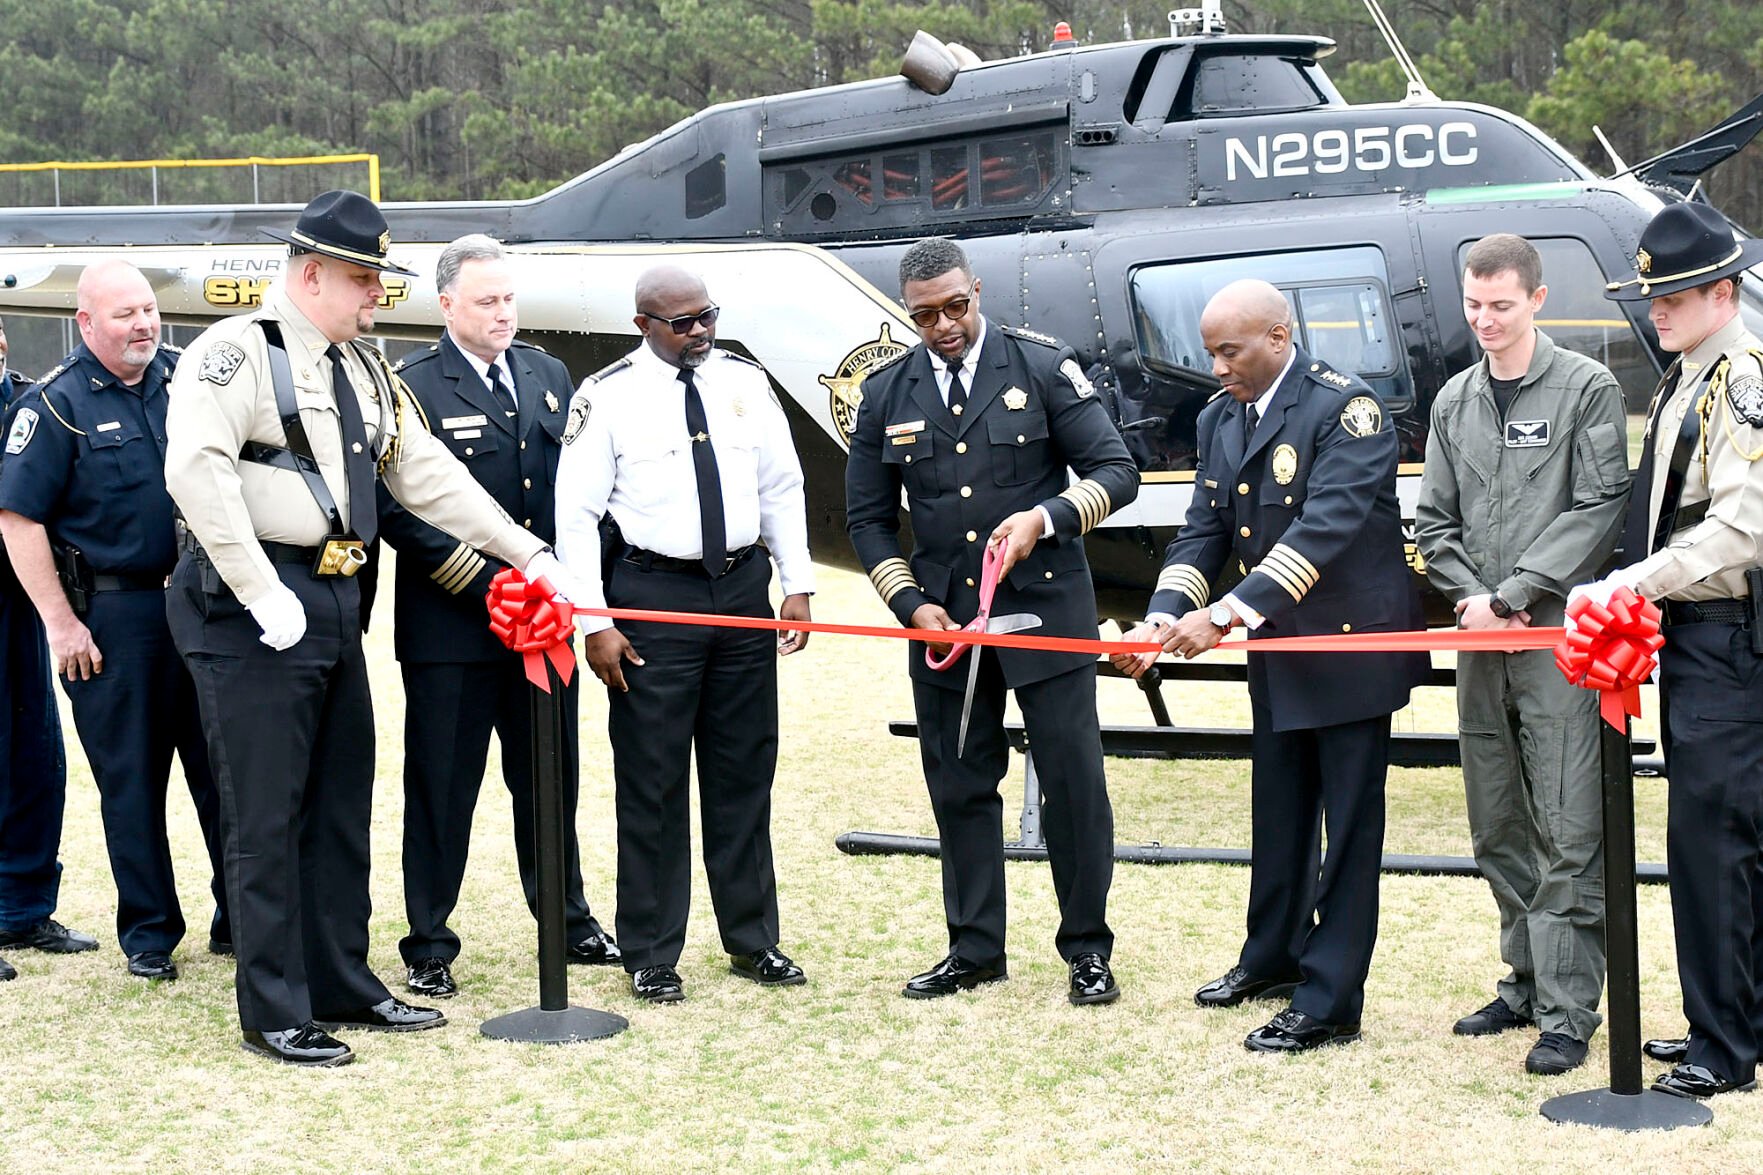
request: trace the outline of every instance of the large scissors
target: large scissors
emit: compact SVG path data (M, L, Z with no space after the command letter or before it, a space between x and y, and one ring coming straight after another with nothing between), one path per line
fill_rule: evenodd
M997 584L1000 558L996 548L988 544L984 553L979 591L979 609L975 618L962 627L962 632L1009 633L1040 627L1042 623L1040 616L1030 613L1020 613L991 616L991 608ZM963 755L980 664L980 655L976 646L971 658L958 731L957 756ZM958 643L945 655L939 658L928 647L925 652L927 666L938 671L946 671L971 648L967 643Z

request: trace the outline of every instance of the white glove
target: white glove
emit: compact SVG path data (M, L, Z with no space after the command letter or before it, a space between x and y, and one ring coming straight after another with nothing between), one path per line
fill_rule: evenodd
M1569 608L1563 622L1565 630L1570 633L1576 630L1576 624L1571 611L1571 606L1576 599L1583 597L1598 605L1607 607L1616 590L1627 585L1616 576L1611 577L1572 587L1567 597Z
M303 606L293 591L284 585L279 584L246 607L262 631L260 641L276 651L283 651L298 643L306 631L307 621Z
M548 581L558 597L566 601L575 602L585 601L589 596L576 578L551 550L545 549L534 555L523 569L523 573L529 582L542 578Z

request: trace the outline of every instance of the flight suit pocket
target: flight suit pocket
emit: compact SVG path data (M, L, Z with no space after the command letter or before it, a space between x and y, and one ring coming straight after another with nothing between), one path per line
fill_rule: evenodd
M1575 437L1576 459L1576 489L1585 494L1607 495L1626 487L1630 481L1625 442L1613 423L1604 422L1584 430Z
M914 497L929 498L939 496L942 491L935 453L937 437L927 429L916 433L884 438L882 449L882 462L898 467L908 493Z
M1002 415L988 419L987 426L993 477L996 484L1003 486L1026 484L1044 476L1049 466L1048 447L1049 428L1046 414L1008 411Z
M88 433L88 441L107 488L120 489L136 487L164 474L157 450L137 424L124 421L116 428L105 431L94 430Z

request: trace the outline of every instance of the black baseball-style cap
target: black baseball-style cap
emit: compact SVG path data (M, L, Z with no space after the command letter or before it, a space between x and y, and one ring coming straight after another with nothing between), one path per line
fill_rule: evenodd
M1618 301L1636 301L1659 297L1702 286L1738 273L1763 260L1763 240L1752 238L1738 239L1726 219L1714 207L1696 201L1670 204L1655 215L1641 235L1635 260L1636 273L1623 280L1607 284L1606 297Z
M315 197L303 210L294 228L286 232L266 228L262 230L266 235L312 252L376 270L414 276L414 272L390 261L387 256L390 246L389 228L380 208L363 194L347 190L333 190Z

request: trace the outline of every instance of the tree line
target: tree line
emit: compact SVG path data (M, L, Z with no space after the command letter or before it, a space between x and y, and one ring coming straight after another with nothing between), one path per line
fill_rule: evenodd
M892 74L917 27L991 58L1045 47L1058 19L1090 43L1166 34L1168 4L1103 0L932 0L617 0L278 0L274 5L214 0L0 0L0 82L8 98L0 125L0 162L377 152L386 199L491 199L533 196L713 102ZM1598 125L1629 164L1699 133L1763 88L1763 4L1740 0L1387 0L1385 8L1437 95L1491 104L1528 118L1601 173L1615 169L1591 131ZM1358 0L1226 0L1232 31L1323 34L1340 46L1326 66L1350 101L1400 99L1406 82ZM1710 195L1742 223L1763 228L1763 146L1754 146L1710 177ZM143 177L100 172L62 175L63 203L146 201ZM190 171L162 175L162 201L249 200L237 174ZM47 176L0 172L0 204L51 203ZM311 173L263 177L260 198L300 202L317 189ZM361 181L359 170L318 184Z

